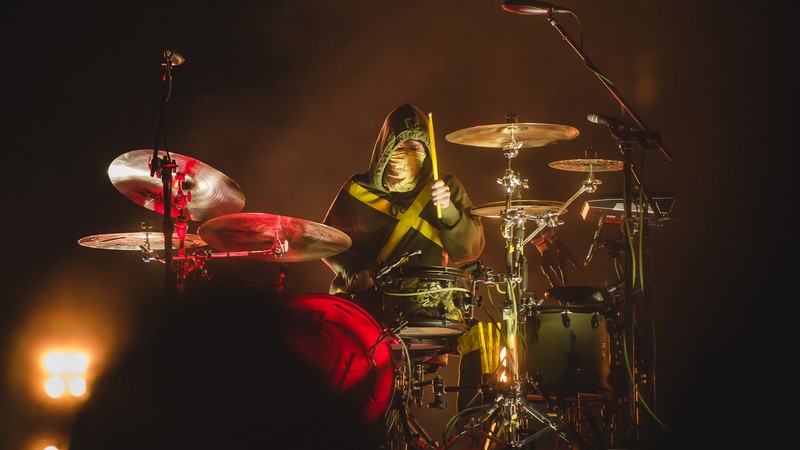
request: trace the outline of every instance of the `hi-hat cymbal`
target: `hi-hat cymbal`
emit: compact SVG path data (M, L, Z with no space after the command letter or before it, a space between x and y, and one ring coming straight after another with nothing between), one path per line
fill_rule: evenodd
M182 189L185 195L188 191L189 199L183 211L188 220L203 221L216 216L238 212L244 207L245 197L240 187L236 182L217 170L193 158L170 152L169 156L177 164L177 170L172 179L177 181L177 175L183 174ZM163 182L159 176L151 176L148 164L153 154L153 150L134 150L118 156L109 166L108 173L112 183L121 193L136 203L158 213L164 214L164 195ZM178 184L174 183L171 196L175 200ZM173 206L170 216L177 217L180 211Z
M446 140L452 143L491 148L500 148L515 147L520 148L539 147L563 140L571 140L578 136L579 132L576 128L568 126L542 123L503 123L470 127L446 135Z
M230 252L251 251L257 252L265 251L249 258L267 261L295 262L318 259L335 255L348 249L352 243L350 237L343 232L327 225L297 218L263 213L236 213L215 217L202 224L198 229L199 235L212 247L218 250ZM269 251L278 248L278 252Z
M570 159L566 160L556 161L549 163L550 167L561 170L584 172L598 172L619 171L623 169L623 161L602 159Z
M118 250L132 250L141 251L141 245L149 250L160 251L165 249L165 242L163 232L157 232L149 231L147 232L113 233L87 236L78 240L79 244L86 247L103 249ZM207 245L198 235L187 233L184 238L184 248L192 248ZM177 234L173 234L172 245L172 249L178 249L180 245L180 241Z
M540 215L557 211L563 204L563 202L540 200L512 200L511 205L511 210L521 210L526 215ZM502 217L502 213L506 208L506 201L500 201L483 204L472 208L471 213L478 216L493 218L498 218ZM565 209L562 213L567 212Z

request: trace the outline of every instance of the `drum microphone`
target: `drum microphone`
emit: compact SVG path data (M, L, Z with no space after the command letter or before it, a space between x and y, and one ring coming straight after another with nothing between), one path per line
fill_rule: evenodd
M421 254L422 250L418 250L405 254L399 258L394 262L382 268L379 272L374 278L374 280L379 280L390 272L395 268L400 265L404 264L413 256Z
M604 230L605 226L604 218L601 216L598 222L598 226L593 237L587 254L584 261L584 266L587 266L592 258L595 246L598 242L598 240Z
M561 13L573 13L571 10L553 5L549 3L537 1L525 0L510 0L505 2L501 5L503 9L509 12L522 15L549 15Z
M166 61L169 61L172 67L178 66L185 62L185 58L181 55L173 50L169 49L163 51L163 55Z

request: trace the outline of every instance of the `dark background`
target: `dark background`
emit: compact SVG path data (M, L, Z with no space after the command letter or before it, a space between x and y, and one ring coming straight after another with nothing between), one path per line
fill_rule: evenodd
M475 204L504 200L496 179L504 175L505 160L500 150L448 143L445 135L472 126L504 123L506 113L518 113L519 121L569 125L581 131L577 139L520 151L512 167L530 182L523 198L565 201L575 193L586 174L550 169L549 162L586 157L622 159L606 127L586 121L591 110L622 118L619 104L543 16L521 16L501 10L501 1L393 1L243 2L210 7L193 2L117 2L100 5L12 5L3 19L4 181L3 247L5 251L0 318L0 364L4 374L0 396L0 448L34 448L32 442L67 428L75 406L41 398L39 355L49 345L79 345L91 349L95 374L136 335L165 281L161 264L142 262L141 254L82 247L76 241L89 235L138 231L142 220L160 225L161 216L127 199L110 183L106 168L116 157L133 150L153 148L162 85L162 52L169 47L187 59L174 72L174 86L165 117L169 151L199 160L238 182L247 199L243 212L265 212L320 222L343 180L366 169L381 120L395 107L409 100L435 117L439 170L461 178ZM671 223L651 231L652 296L657 337L657 414L685 449L730 444L760 446L789 434L776 408L792 390L791 345L779 332L790 326L788 277L796 242L788 228L795 220L789 178L795 166L790 116L777 113L791 106L786 61L792 59L778 20L782 13L716 2L593 1L572 0L559 4L576 12L555 17L595 64L651 129L659 131L673 161L658 151L632 152L644 183L650 190L676 193ZM555 233L579 261L586 255L596 224L580 217L585 194L571 206ZM321 260L287 264L286 291L291 294L326 293L332 274ZM217 258L207 266L213 276L273 281L279 272L278 264ZM599 251L584 272L570 274L574 284L605 286L615 279L609 256ZM488 241L481 260L498 273L504 269L504 251L498 219L483 219ZM530 247L531 290L541 295L549 286L538 270L538 253ZM621 191L622 172L608 172L594 197Z

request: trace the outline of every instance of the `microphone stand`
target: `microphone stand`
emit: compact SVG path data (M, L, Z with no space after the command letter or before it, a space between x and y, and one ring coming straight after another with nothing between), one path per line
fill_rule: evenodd
M648 144L643 147L657 146L663 155L671 162L673 157L660 140L658 133L650 131L646 124L625 100L618 91L599 70L583 51L575 43L556 20L551 12L547 18L548 22L554 27L568 44L578 55L590 71L596 75L596 76L637 124L647 138Z
M637 174L631 158L631 142L637 142L644 150L651 150L657 147L664 156L671 162L673 157L663 144L658 133L651 131L645 123L610 82L557 22L552 8L547 15L547 20L559 33L564 40L582 60L587 68L594 74L636 123L639 129L628 126L610 126L613 136L617 142L624 160L623 180L624 186L623 200L627 243L632 241L632 218L631 207L634 177L642 195L646 196L647 202L639 205L639 217L643 219L642 233L643 239L647 239L648 205L660 216L660 211ZM636 358L633 293L632 273L634 264L632 245L625 253L623 301L625 322L624 331L624 343L627 354L627 359L631 364L630 369L625 369L630 376L621 379L626 381L626 395L628 400L623 416L623 422L618 428L628 442L619 442L618 445L637 444L639 439L639 415L637 411L639 400L637 386L637 379L647 383L654 383L652 374L636 371ZM645 343L652 344L652 337L648 333L652 333L652 308L649 288L643 279L644 308L646 332ZM647 266L649 250L644 248L642 258L643 264ZM646 272L643 268L642 275Z
M174 293L177 287L177 274L172 265L172 237L174 230L174 225L172 219L172 185L173 179L172 174L176 171L177 163L170 158L166 143L166 137L164 133L163 118L166 106L171 94L172 84L173 55L171 50L165 50L164 55L165 60L162 64L165 69L163 92L157 116L157 124L156 135L150 167L151 176L159 175L162 181L163 197L163 212L162 223L164 239L165 279L165 288L168 298ZM162 136L164 141L165 153L164 159L159 159L159 147Z

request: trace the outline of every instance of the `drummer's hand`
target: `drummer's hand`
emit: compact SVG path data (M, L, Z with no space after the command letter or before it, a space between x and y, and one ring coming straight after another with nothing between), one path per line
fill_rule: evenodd
M433 204L439 206L443 209L449 207L451 203L450 194L450 190L448 186L441 180L437 180L432 183L431 190L431 196Z
M374 282L372 277L372 273L368 270L363 270L355 274L350 285L349 291L358 293L363 292L369 289L374 286Z

